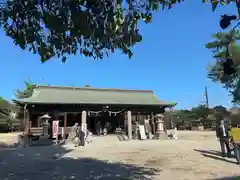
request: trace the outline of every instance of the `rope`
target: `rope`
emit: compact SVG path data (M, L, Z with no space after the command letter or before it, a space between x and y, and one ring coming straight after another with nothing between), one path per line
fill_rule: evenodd
M117 111L113 112L115 111L109 111L111 110L103 109L105 110L97 111L93 111L87 110L87 112L91 114L91 113L94 114L98 115L99 113L104 112L109 112L109 115L114 114L115 116L120 113L124 111L126 109L119 110L121 111Z

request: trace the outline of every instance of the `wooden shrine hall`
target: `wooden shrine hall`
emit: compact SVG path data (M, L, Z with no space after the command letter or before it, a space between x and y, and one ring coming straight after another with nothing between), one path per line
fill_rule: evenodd
M34 85L32 90L27 93L24 97L13 100L24 109L24 115L25 133L31 131L31 128L41 128L41 122L38 118L45 114L51 115L52 120L59 120L59 125L62 129L62 134L65 139L69 133L69 129L77 122L82 125L86 124L89 130L94 133L95 124L100 121L102 125L108 121L111 125L112 133L117 129L121 129L127 133L130 140L132 137L133 126L138 122L144 122L145 118L150 118L157 114L163 114L166 107L171 107L172 103L160 101L151 90L133 90L113 89L109 89L86 87L74 87L52 86L42 86Z

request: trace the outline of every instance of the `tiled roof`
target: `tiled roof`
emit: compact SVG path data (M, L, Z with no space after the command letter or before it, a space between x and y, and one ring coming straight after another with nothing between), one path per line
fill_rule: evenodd
M88 87L74 87L52 86L34 86L33 94L29 97L21 99L17 99L17 101L25 103L34 103L57 104L107 104L130 105L150 105L171 106L172 103L161 101L154 95L153 91L149 90L133 90L111 89L96 88Z

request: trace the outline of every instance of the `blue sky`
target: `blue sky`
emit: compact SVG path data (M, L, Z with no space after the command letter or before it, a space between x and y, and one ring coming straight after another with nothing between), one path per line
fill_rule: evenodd
M24 87L23 80L27 79L31 76L32 82L40 84L44 82L53 85L83 86L88 84L94 87L111 88L142 89L152 89L160 99L178 102L177 108L190 108L204 101L204 86L207 85L209 92L209 102L211 106L218 105L224 105L231 108L230 99L227 91L222 88L221 85L212 83L206 76L206 65L213 61L211 52L204 47L207 42L211 41L211 34L220 30L219 23L220 15L227 13L236 13L235 8L228 6L219 8L213 13L210 5L202 4L200 0L192 0L176 6L171 10L155 13L152 24L142 25L140 30L144 37L143 42L139 44L133 49L134 55L131 60L120 53L113 54L103 60L95 60L83 57L79 55L75 56L69 56L67 64L61 64L60 60L54 59L44 64L40 63L39 57L28 52L21 50L13 44L11 39L7 37L0 31L1 74L0 79L2 83L0 90L0 95L7 99L13 98L15 89Z

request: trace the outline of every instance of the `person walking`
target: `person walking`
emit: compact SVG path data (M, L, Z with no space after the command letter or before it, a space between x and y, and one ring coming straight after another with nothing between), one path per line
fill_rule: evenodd
M221 118L220 123L216 129L216 135L219 140L220 144L221 151L222 153L222 157L225 157L226 155L226 150L227 148L227 156L230 157L231 157L231 153L230 149L229 140L230 136L229 138L228 126L229 125L225 124L223 118L222 120ZM225 148L226 146L226 149Z

